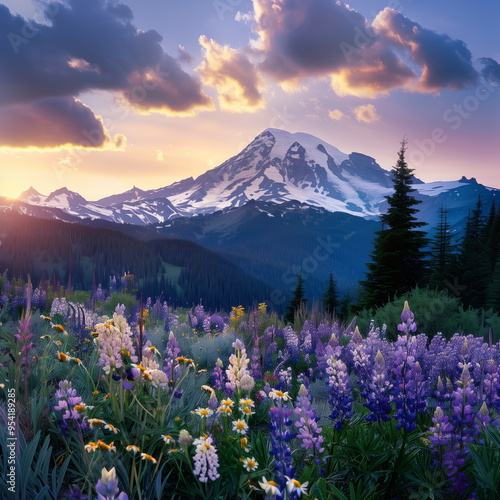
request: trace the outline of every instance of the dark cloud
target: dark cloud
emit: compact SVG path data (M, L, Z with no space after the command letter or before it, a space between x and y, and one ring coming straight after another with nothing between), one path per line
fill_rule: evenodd
M412 61L422 68L422 72L416 86L418 90L427 91L433 91L445 88L450 88L454 90L462 89L473 85L477 82L478 74L472 64L472 56L465 43L460 40L453 40L448 35L442 34L426 29L397 12L387 8L377 16L374 22L377 34L389 43L409 50Z
M114 144L112 141L100 118L96 117L91 109L78 100L69 97L63 98L47 98L25 103L8 105L1 108L0 117L0 147L19 148L43 148L78 147L102 149L122 145L122 136L117 136Z
M164 54L161 63L156 66L154 70L150 70L145 73L137 72L131 75L129 79L129 89L123 93L126 100L134 107L145 112L154 111L173 112L177 114L192 114L195 109L213 109L213 103L200 90L200 85L198 81L181 69L177 61L168 55Z
M178 57L179 61L184 63L189 64L193 63L195 59L183 46L179 45L178 48Z
M372 97L396 88L425 92L435 91L443 88L460 89L474 84L479 76L472 66L471 53L463 42L423 28L392 9L384 9L370 25L364 17L344 3L327 0L254 0L255 18L255 29L259 36L257 44L264 59L260 67L275 80L283 84L296 83L302 78L329 76L332 81L332 86L337 93Z
M140 81L154 79L157 83L150 96L139 102L130 99L130 104L152 111L156 110L175 113L190 113L202 108L209 108L212 102L203 92L197 78L183 71L177 61L164 52L160 44L162 37L155 31L139 31L132 23L132 12L126 5L100 0L68 0L64 4L57 2L48 5L46 13L49 24L28 22L19 16L13 16L5 6L0 5L0 104L26 102L47 97L74 96L84 91L102 89L125 93L133 91ZM160 92L159 88L168 88L168 91Z
M292 0L276 2L270 2L266 0L254 0L257 24L256 28L259 33L265 55L265 60L260 67L279 81L282 81L304 76L319 75L336 70L346 65L345 43L352 44L355 49L359 35L367 32L368 26L365 17L344 4L327 0ZM373 41L365 37L366 42L369 46Z
M500 64L495 60L491 58L481 58L479 62L483 64L483 67L481 73L484 78L490 83L497 85L500 85Z

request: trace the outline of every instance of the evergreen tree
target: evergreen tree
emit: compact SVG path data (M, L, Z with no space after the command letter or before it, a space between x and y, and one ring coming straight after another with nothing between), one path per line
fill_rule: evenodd
M322 300L323 308L324 311L331 315L333 315L339 305L338 297L336 289L336 284L331 271L329 277L329 278L326 290Z
M361 306L366 307L379 306L385 303L395 294L401 295L418 285L425 284L427 268L425 247L428 243L425 232L418 229L427 223L417 221L415 215L418 211L415 206L421 202L411 195L416 190L412 187L413 179L413 170L408 167L405 158L407 141L403 139L398 155L398 161L392 172L393 176L394 194L386 197L389 207L388 212L381 217L382 229L376 233L372 258L372 262L368 264L367 280L361 282Z
M465 233L461 243L455 275L461 287L462 291L461 299L464 306L478 308L484 307L487 289L492 273L491 262L488 256L488 250L485 239L486 227L486 219L483 214L483 203L481 197L479 197L474 209L470 214L466 222Z
M488 287L486 299L486 308L492 308L496 312L500 314L500 251L497 257L497 261L493 275Z
M304 302L304 292L303 279L300 273L297 277L297 280L293 295L287 307L285 317L285 321L293 323L296 311L299 309Z
M500 209L497 213L495 199L493 201L485 228L487 250L491 265L492 273L498 260L497 258L500 251Z
M453 238L448 220L448 210L445 208L440 208L440 220L436 229L436 233L431 243L430 250L431 248L430 272L429 285L434 288L441 289L447 289L446 283L453 282L453 271L455 256L453 252L454 248L452 244L452 238Z

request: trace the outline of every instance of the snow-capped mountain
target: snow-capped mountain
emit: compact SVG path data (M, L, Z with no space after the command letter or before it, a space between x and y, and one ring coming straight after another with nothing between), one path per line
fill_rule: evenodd
M259 135L242 151L219 166L204 173L196 179L188 178L166 187L140 193L136 188L121 195L102 199L96 203L103 204L128 201L139 196L144 199L168 198L178 209L187 214L201 214L241 206L251 200L268 201L279 203L294 200L334 211L339 211L372 218L378 216L380 204L391 188L390 174L379 166L373 158L359 153L345 154L335 147L309 134L301 133L293 134L279 129L267 129Z
M358 153L347 154L324 141L307 133L290 133L282 130L270 128L261 133L240 153L194 179L190 177L165 187L144 191L134 186L131 190L91 202L63 187L46 197L31 187L18 198L25 204L24 213L32 212L27 206L63 212L79 219L87 218L142 225L162 223L179 217L212 213L220 210L227 211L244 205L250 201L281 203L294 201L333 212L341 212L375 220L386 208L385 196L392 192L391 173L378 165L372 157ZM432 225L436 222L440 205L456 208L457 221L464 218L480 192L489 193L497 192L464 177L458 181L424 183L415 179L416 196L424 202L419 207L422 219Z
M12 201L0 203L0 209L7 210L12 210L29 215L50 218L76 221L80 219L99 219L111 222L142 225L161 223L185 214L175 208L170 201L164 198L147 200L136 197L135 201L126 202L118 202L108 207L100 204L88 201L80 195L65 188L58 189L47 196L38 193L33 187L21 194L17 201ZM65 217L60 216L65 213Z
M168 198L180 209L197 213L210 213L220 209L242 206L250 200L271 201L278 203L294 200L330 210L372 217L378 216L381 199L390 191L391 183L389 173L381 168L373 158L356 153L348 155L311 135L302 133L292 134L278 129L267 129L253 140L242 152L194 180L180 192L170 194Z

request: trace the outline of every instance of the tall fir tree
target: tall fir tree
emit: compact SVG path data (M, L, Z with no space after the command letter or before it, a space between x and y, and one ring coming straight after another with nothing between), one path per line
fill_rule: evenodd
M323 309L327 314L333 315L336 311L339 305L338 296L336 289L336 284L332 272L330 272L329 278L326 290L322 299Z
M491 308L500 315L500 250L497 259L496 266L487 290L485 306L487 308Z
M293 295L287 307L285 317L285 321L292 323L294 322L295 314L298 309L302 306L305 301L304 296L304 292L303 279L300 273L297 277L297 280Z
M491 265L492 273L498 261L498 255L500 251L500 210L497 211L495 200L493 200L488 218L486 224L485 232L486 234L486 243L488 255Z
M440 219L436 228L436 232L430 246L431 257L429 267L430 267L429 284L432 288L442 289L447 289L453 281L453 272L455 259L454 246L452 242L453 237L448 219L448 209L441 207L439 213Z
M405 158L407 147L407 140L403 139L398 155L398 161L392 172L394 191L392 195L386 197L389 205L388 211L381 217L382 229L375 234L374 249L371 255L372 261L368 266L367 279L361 282L362 287L360 299L360 306L365 307L382 306L396 294L402 294L419 285L423 285L426 281L428 268L426 260L428 253L425 249L428 243L425 231L420 230L426 223L418 221L415 215L419 211L414 207L422 202L413 197L412 193L416 191L412 186L413 180L413 169L409 168Z
M455 275L462 291L461 298L463 305L467 307L481 308L485 306L485 302L488 285L492 274L491 263L488 253L488 248L486 244L486 218L483 213L483 202L481 197L479 196L475 207L472 211L467 219L465 227L465 232L460 245L460 250L457 261Z

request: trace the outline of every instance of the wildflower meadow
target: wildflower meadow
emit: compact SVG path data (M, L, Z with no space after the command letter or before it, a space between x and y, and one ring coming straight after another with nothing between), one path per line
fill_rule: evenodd
M206 311L203 306L174 310L160 299L141 302L130 296L122 303L112 300L100 286L94 293L60 297L22 283L4 283L0 314L0 448L0 498L11 499L260 499L500 499L500 343L466 334L422 333L409 303L404 304L398 324L370 326L366 332L359 329L354 318L348 325L331 315L309 313L287 325L264 302L248 309L237 305L228 313Z

